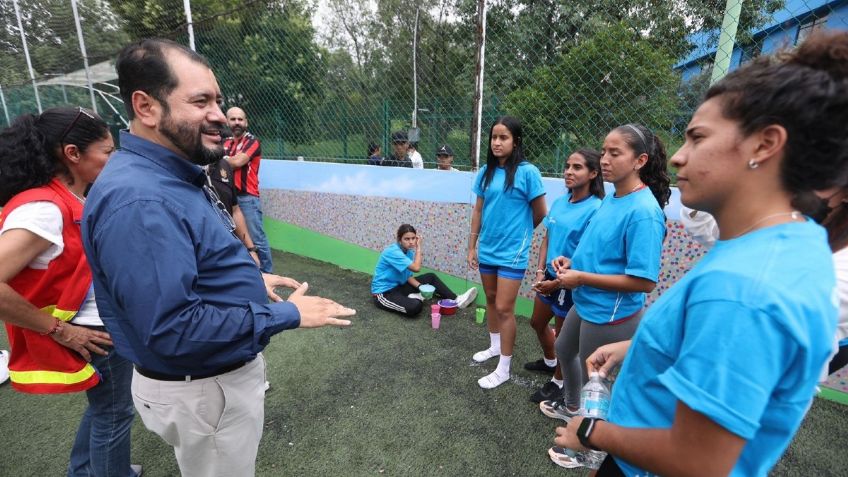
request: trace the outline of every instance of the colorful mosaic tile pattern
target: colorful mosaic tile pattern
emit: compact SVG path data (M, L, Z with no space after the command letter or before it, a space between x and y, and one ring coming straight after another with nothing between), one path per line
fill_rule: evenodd
M466 266L467 241L472 207L467 204L424 202L393 198L369 197L313 192L302 192L282 190L264 190L263 195L263 210L266 216L304 228L379 252L394 240L397 227L403 223L411 223L424 238L424 266L459 277L465 277L469 282L480 283L479 274ZM679 221L669 221L667 234L663 249L661 270L657 287L648 297L648 305L674 283L704 255L705 249L690 238ZM848 392L848 371L843 370L833 375L826 386L844 392ZM533 299L530 284L533 274L527 273L522 284L520 296ZM531 252L530 264L537 263L541 235L537 229Z
M263 210L268 217L302 227L379 252L394 240L397 227L403 223L411 223L424 238L424 266L479 283L479 273L468 269L465 259L471 212L471 205L421 202L392 198L354 196L328 193L270 190L263 193ZM689 239L679 222L671 221L667 238L664 247L662 268L657 289L649 297L650 301L672 284L704 254L704 249ZM537 229L531 251L530 264L537 264L541 235ZM521 296L532 298L529 284L534 275L528 272L521 289Z

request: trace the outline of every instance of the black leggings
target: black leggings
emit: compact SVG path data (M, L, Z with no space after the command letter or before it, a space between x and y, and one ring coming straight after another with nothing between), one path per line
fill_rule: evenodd
M621 469L617 464L612 456L608 454L602 463L600 467L594 477L625 477L625 475Z
M832 374L839 370L847 364L848 364L848 346L841 346L838 351L836 355L832 358L829 364L829 369L828 374Z
M420 313L423 307L423 302L417 299L408 297L408 294L419 293L419 289L406 282L386 292L373 295L375 305L380 308L393 312L398 313L406 317L415 317ZM428 273L413 277L420 283L435 286L435 296L450 299L456 299L457 295L450 290L435 274Z

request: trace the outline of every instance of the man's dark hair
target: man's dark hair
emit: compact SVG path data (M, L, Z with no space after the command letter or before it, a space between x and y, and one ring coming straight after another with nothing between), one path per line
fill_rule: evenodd
M210 67L205 57L180 44L170 40L158 38L151 38L137 41L123 48L117 58L115 67L118 75L118 83L120 91L129 119L134 119L134 113L132 103L132 94L136 91L143 91L151 96L161 103L167 114L168 106L165 99L178 85L177 79L167 62L166 53L170 50L176 50L184 55L190 60Z

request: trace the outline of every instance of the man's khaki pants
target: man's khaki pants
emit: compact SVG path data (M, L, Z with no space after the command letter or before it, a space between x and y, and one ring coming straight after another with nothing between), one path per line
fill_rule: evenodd
M254 475L256 456L263 429L265 366L264 358L261 353L253 361L236 370L210 378L188 381L165 381L153 380L133 371L132 392L135 406L146 427L158 435L174 448L182 477L241 477Z

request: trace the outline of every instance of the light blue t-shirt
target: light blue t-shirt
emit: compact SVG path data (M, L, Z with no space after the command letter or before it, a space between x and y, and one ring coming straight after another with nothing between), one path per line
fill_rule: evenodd
M604 198L600 207L590 221L572 257L572 268L581 271L608 275L624 274L657 282L659 273L662 245L666 231L664 215L650 189L645 188L617 198L611 193ZM572 291L577 314L584 320L598 324L609 323L636 313L644 306L645 294L641 292L615 292L582 285Z
M475 194L483 199L482 220L480 234L478 238L478 254L479 262L487 265L523 269L527 266L534 228L531 201L545 194L540 172L535 166L525 161L518 165L515 173L513 187L508 191L504 190L506 175L505 169L500 167L496 169L491 182L484 192L481 184L488 166L481 168L475 180L473 190Z
M590 195L575 203L570 202L571 194L569 193L555 200L547 216L543 219L543 223L547 230L546 235L548 243L546 262L546 268L549 274L556 275L550 261L559 256L572 257L575 250L590 220L602 203L601 199L594 195Z
M693 269L654 303L643 317L613 390L609 421L630 428L670 428L673 422L677 400L731 432L748 441L731 474L735 476L765 476L786 449L811 403L818 378L830 354L837 321L834 268L824 229L810 222L784 224L755 231L735 239L719 242ZM615 459L627 475L647 475L621 459Z
M385 248L381 254L376 266L371 286L371 292L374 294L384 293L406 282L414 274L408 267L414 262L415 252L413 249L409 250L404 250L399 243L393 243Z

